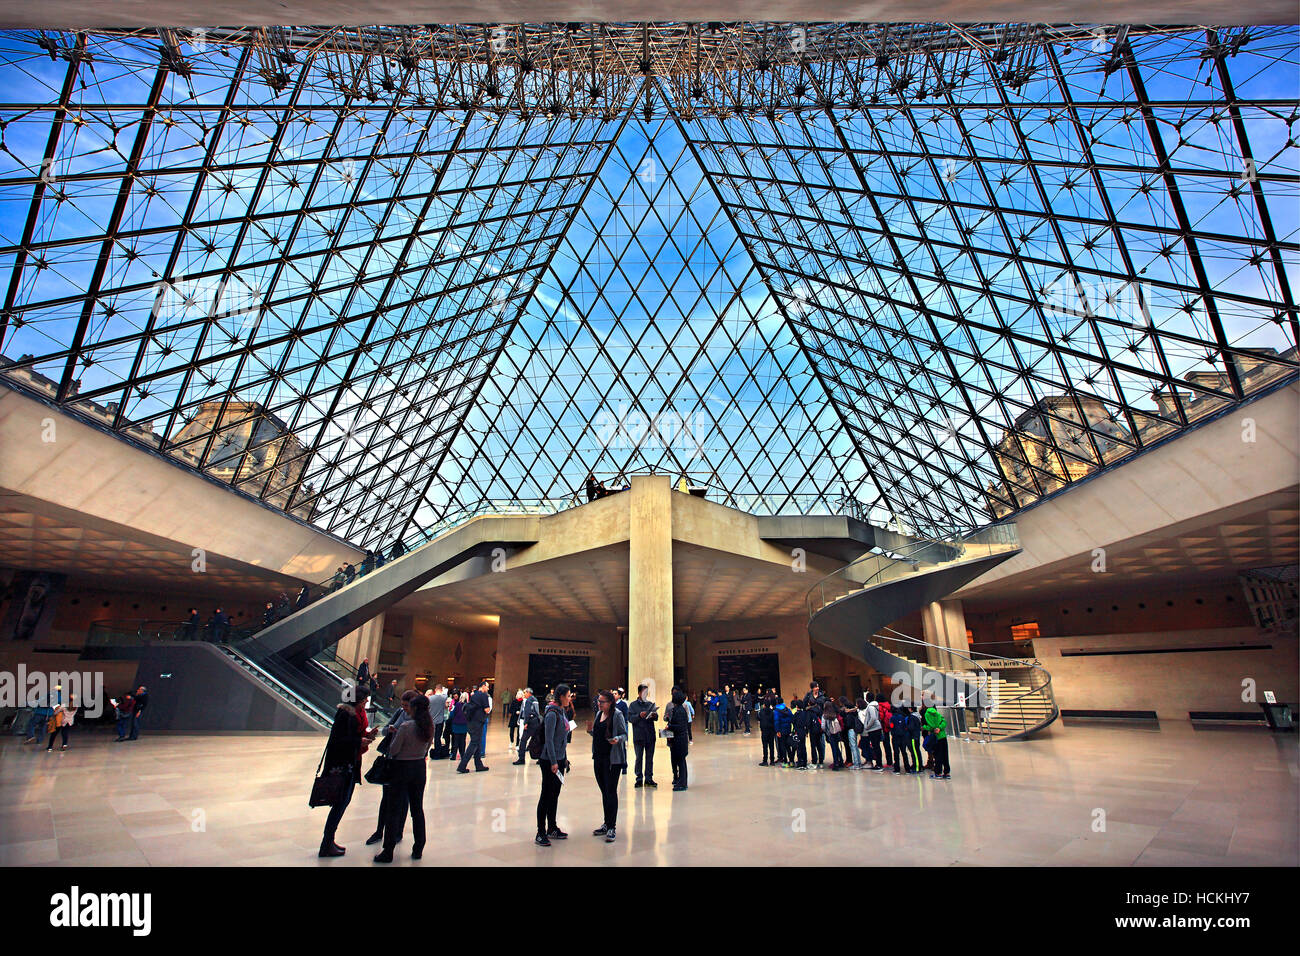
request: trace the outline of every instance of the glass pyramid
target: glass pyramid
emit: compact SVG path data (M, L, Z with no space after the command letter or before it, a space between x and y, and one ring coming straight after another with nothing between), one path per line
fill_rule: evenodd
M0 34L0 275L7 285L0 323L0 374L5 382L365 548L421 539L471 515L500 510L553 511L583 499L587 477L617 488L629 475L655 472L705 487L710 498L756 513L848 513L918 532L951 533L988 524L1296 377L1299 42L1295 27L1220 29L831 24L566 25Z

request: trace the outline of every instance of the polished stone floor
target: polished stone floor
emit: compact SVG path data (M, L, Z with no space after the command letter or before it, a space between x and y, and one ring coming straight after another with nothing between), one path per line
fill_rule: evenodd
M589 749L574 743L574 768L561 797L560 821L572 837L548 850L532 846L539 772L534 765L511 767L504 731L492 730L487 773L458 776L447 762L431 766L425 803L430 833L425 863L444 857L470 865L597 863L664 865L771 863L954 865L1297 865L1300 861L1296 735L1275 736L1256 728L1194 729L1180 722L1153 729L1113 726L1063 726L1035 741L987 745L954 741L952 780L852 772L803 772L761 768L759 737L698 735L690 757L691 789L673 794L665 747L660 746L659 790L622 788L618 843L607 845L588 834L599 822L599 796L590 768ZM0 744L0 865L373 865L363 839L373 829L380 791L368 785L359 789L340 829L339 842L350 849L341 860L316 860L325 811L308 809L306 799L323 740L312 736L148 736L127 745L84 732L67 752L46 753L7 737ZM397 863L408 865L409 836Z

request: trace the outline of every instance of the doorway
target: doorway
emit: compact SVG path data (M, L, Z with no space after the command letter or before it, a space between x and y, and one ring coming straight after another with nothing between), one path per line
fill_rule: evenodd
M573 693L573 702L576 709L586 709L589 705L590 684L589 680L590 658L580 655L529 654L528 667L528 686L532 688L539 702L544 701L547 694L559 683L568 684Z

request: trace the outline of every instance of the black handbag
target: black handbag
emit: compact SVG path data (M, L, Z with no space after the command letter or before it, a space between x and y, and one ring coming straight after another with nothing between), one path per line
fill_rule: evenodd
M367 782L376 785L387 785L393 781L396 769L395 761L383 754L376 757L369 770L365 773L364 778Z
M322 772L326 753L323 752L309 799L309 807L329 806L333 807L343 795L345 786L350 785L352 768L335 768L326 773Z

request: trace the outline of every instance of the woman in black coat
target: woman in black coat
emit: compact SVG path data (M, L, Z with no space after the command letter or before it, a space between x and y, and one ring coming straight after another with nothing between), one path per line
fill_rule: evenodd
M673 691L671 707L666 716L666 729L672 732L672 737L668 740L673 776L673 792L687 790L687 758L690 727L688 715L685 705L685 694L678 689Z
M361 755L375 735L375 731L368 729L364 709L369 697L369 690L358 685L355 704L341 703L337 708L325 751L323 770L326 774L336 771L347 775L347 780L337 801L333 804L327 817L318 857L336 857L344 854L346 849L335 842L337 828L352 798L354 788L361 780Z

